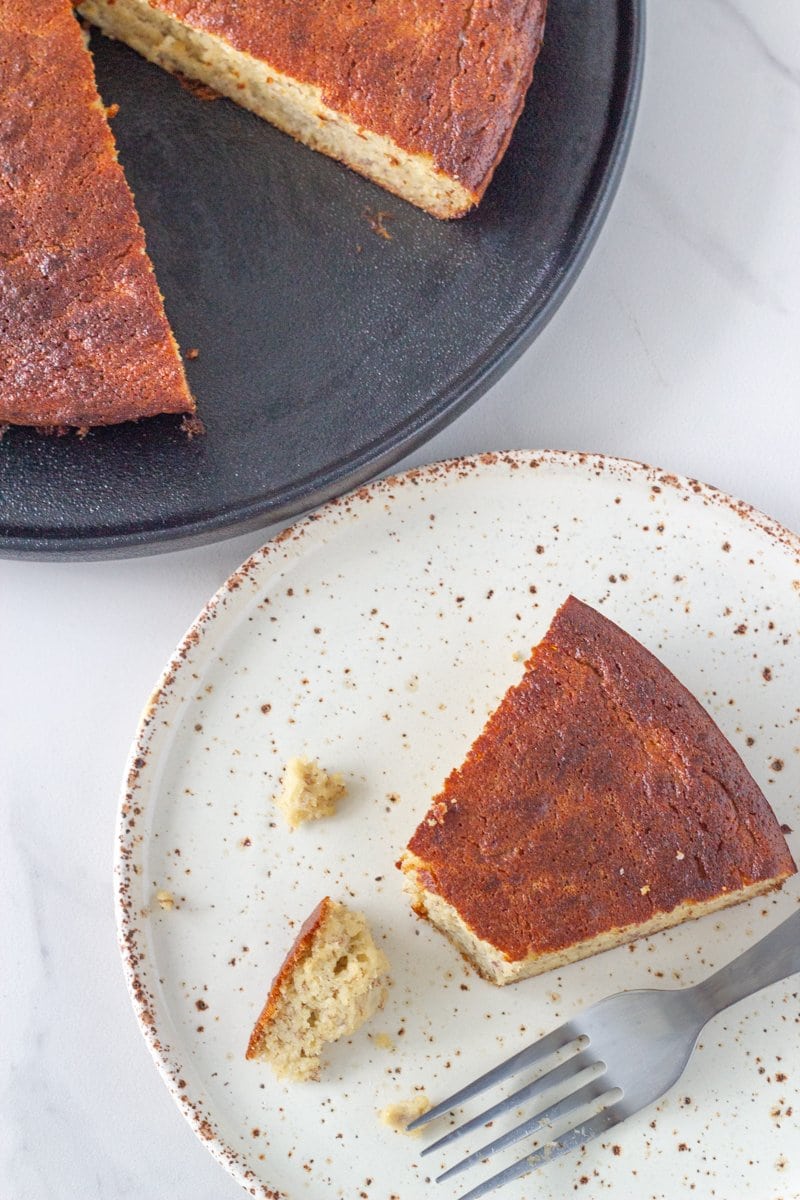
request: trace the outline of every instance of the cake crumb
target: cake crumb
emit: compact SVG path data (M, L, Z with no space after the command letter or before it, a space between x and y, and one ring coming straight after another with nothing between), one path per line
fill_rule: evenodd
M202 436L207 432L203 420L194 414L183 416L181 424L181 428L189 441L195 437Z
M431 1109L431 1102L423 1091L411 1098L388 1105L379 1111L379 1118L381 1122L395 1131L404 1133L408 1132L407 1127L411 1122ZM410 1136L418 1136L421 1130L410 1131Z
M392 235L386 227L385 222L393 218L393 214L383 210L374 211L368 208L364 209L364 215L373 233L387 240L393 240Z
M385 1031L372 1035L372 1039L379 1048L389 1051L394 1051L395 1045L390 1036Z
M156 894L156 900L161 909L165 911L172 911L175 907L175 897L171 891L164 889L159 889Z
M335 814L337 804L346 794L346 786L341 774L330 774L312 760L296 757L288 760L282 778L283 791L273 799L292 831L305 821L317 819Z
M178 71L173 72L181 87L182 87L196 98L203 101L215 101L221 98L221 94L215 89L209 85L195 79L189 77Z

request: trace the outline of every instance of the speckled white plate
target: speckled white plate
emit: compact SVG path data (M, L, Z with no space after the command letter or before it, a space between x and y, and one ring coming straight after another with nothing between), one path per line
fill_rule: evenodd
M476 977L442 937L412 917L394 861L449 769L458 763L569 591L598 607L652 649L704 703L742 755L784 823L799 830L797 644L800 637L800 540L768 519L706 486L627 462L587 455L520 452L437 465L378 483L319 511L255 554L218 592L190 630L147 705L132 755L118 830L118 913L123 956L140 1026L171 1092L212 1153L253 1195L376 1200L453 1200L465 1187L430 1183L440 1162L419 1159L422 1144L380 1125L376 1110L423 1087L434 1100L591 1002L621 988L695 982L778 923L799 902L796 879L780 894L500 991ZM658 1106L629 1120L613 1136L505 1191L510 1200L528 1196L708 1197L786 1200L800 1196L800 1048L797 977L739 1005L709 1026L683 1080ZM394 986L385 1010L349 1042L330 1049L322 1082L284 1087L264 1065L244 1062L248 1034L297 925L325 893L365 910L393 965ZM337 816L290 833L275 819L270 800L287 757L309 755L347 776L351 793ZM175 907L164 911L155 900L160 888L175 894Z

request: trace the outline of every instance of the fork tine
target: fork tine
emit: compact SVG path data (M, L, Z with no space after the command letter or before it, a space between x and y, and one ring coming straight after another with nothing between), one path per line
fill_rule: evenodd
M533 1115L517 1126L472 1153L437 1177L436 1182L441 1182L462 1171L472 1164L478 1162L534 1133L544 1125L568 1116L576 1112L586 1104L601 1097L611 1090L604 1074L600 1074L556 1103Z
M450 1131L433 1143L422 1150L422 1157L442 1148L475 1128L485 1124L536 1095L576 1076L594 1062L587 1049L583 1050L523 1087L476 1116Z
M580 1124L567 1132L554 1142L544 1145L522 1159L489 1178L461 1196L458 1200L477 1200L507 1183L526 1175L542 1166L587 1143L611 1129L622 1120L623 1116L610 1107L605 1109L590 1120Z
M465 1102L474 1096L502 1081L519 1070L547 1058L580 1036L571 1023L567 1022L536 1042L526 1047L450 1096L407 1125L407 1131L413 1131Z

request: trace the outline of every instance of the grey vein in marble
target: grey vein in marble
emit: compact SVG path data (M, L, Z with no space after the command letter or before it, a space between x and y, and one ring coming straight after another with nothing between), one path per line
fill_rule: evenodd
M800 69L794 67L777 56L748 15L743 12L730 0L714 0L717 8L736 23L740 29L746 33L751 42L758 50L766 62L789 83L795 86L800 86Z

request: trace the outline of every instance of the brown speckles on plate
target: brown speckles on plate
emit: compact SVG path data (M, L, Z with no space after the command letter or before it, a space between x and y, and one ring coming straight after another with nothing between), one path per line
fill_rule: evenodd
M600 456L520 452L457 460L380 481L288 528L249 560L214 597L177 650L144 711L121 800L116 869L120 942L131 994L146 1041L176 1101L210 1150L253 1196L322 1195L431 1200L424 1163L383 1137L373 1115L404 1081L423 1081L431 1100L590 1002L622 987L661 986L700 978L749 943L760 908L674 932L499 993L470 973L442 938L415 920L403 898L394 861L431 799L520 669L513 654L526 655L568 590L596 603L658 653L707 704L727 735L749 758L789 834L800 816L788 764L796 739L793 653L784 639L797 632L800 542L758 513L695 481ZM581 1191L627 1195L635 1172L637 1195L659 1195L678 1142L693 1148L681 1157L688 1189L701 1196L711 1166L717 1195L760 1194L789 1128L793 1063L784 1037L797 1003L778 993L762 1011L755 999L699 1050L685 1082L692 1104L672 1098L654 1129L621 1127L615 1141L544 1171L536 1184L541 1200ZM374 1035L391 1030L391 1053L364 1032L330 1051L322 1084L298 1093L242 1057L250 1028L295 925L319 899L321 887L364 908L391 962L395 983ZM332 759L355 781L351 797L336 817L291 836L271 819L270 798L279 764L298 752ZM761 1155L729 1167L725 1151L745 1129ZM800 1194L799 1165L788 1155L773 1193ZM180 896L180 913L162 912L153 902L155 881ZM767 912L795 902L796 883ZM761 1076L743 1047L772 1065ZM465 1028L490 1035L465 1039Z

